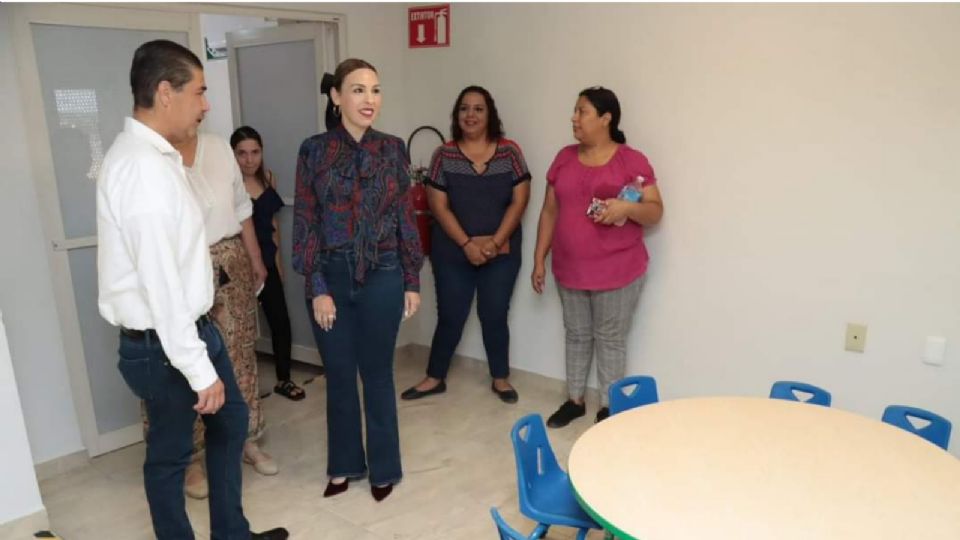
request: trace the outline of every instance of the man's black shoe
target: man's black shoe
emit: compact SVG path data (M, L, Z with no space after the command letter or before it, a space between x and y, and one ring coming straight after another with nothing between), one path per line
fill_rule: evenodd
M595 423L598 423L608 418L610 415L609 407L603 407L597 411L597 415L596 413Z
M255 533L251 532L251 540L286 540L289 536L288 531L284 528L275 528L270 530L259 533Z
M585 415L585 404L577 404L569 399L562 404L558 410L548 418L547 425L552 428L558 428L566 426L573 420Z

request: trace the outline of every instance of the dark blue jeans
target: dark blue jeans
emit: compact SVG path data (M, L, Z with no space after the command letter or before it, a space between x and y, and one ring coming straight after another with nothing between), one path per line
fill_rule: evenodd
M322 261L323 273L336 307L336 319L330 332L322 330L314 319L311 299L307 299L307 307L317 345L326 370L327 394L328 457L327 474L332 477L361 478L369 471L370 483L377 485L399 482L402 477L393 359L404 302L403 279L396 252L380 253L380 264L367 270L362 287L354 281L355 259L351 253L331 252ZM363 385L363 410L366 423L366 457L364 450L357 378L358 372Z
M181 373L171 365L158 340L150 334L141 340L120 334L119 369L130 390L145 402L149 423L149 430L146 436L146 458L143 469L145 489L151 513L155 533L158 540L192 540L194 536L185 508L184 491L185 470L191 459L193 425L198 414L192 408L197 402L197 396ZM242 471L242 452L247 433L248 409L235 381L232 365L220 334L211 322L200 324L199 336L206 343L208 354L225 389L225 404L215 415L201 415L205 424L206 463L209 486L209 506L212 540L249 540L250 534L249 525L243 514L241 499Z
M427 373L430 378L445 379L454 353L461 339L464 325L469 315L474 296L477 296L477 312L481 324L483 341L489 365L490 375L494 378L505 378L509 376L509 342L508 309L521 263L519 254L511 254L497 257L482 266L474 266L465 260L432 260L437 299L438 321L432 341Z

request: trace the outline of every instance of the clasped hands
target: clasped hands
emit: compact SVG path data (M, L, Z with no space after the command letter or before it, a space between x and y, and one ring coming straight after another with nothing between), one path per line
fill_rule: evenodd
M491 237L480 239L473 237L463 246L464 254L472 265L479 266L488 262L497 256L500 248Z

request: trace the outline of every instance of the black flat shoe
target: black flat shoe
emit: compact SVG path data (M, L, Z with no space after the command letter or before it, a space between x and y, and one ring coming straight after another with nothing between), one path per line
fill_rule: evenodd
M391 494L393 486L392 483L385 486L376 486L371 483L371 493L373 497L377 502L381 501Z
M284 528L276 528L259 533L253 533L252 531L250 536L251 540L286 540L289 536L288 531Z
M603 407L598 410L595 419L595 423L598 423L606 419L610 416L610 412L608 407Z
M502 391L497 389L494 383L491 383L491 390L504 402L510 404L515 404L518 400L518 394L515 389L505 390Z
M416 400L431 395L444 393L446 389L445 381L441 381L431 389L423 391L417 390L416 386L406 389L401 395L401 399L406 400Z
M567 400L560 406L558 410L549 417L547 423L548 427L554 428L558 428L566 426L573 420L585 415L585 404L577 404L570 400Z
M349 484L349 479L346 479L343 483L337 484L329 481L323 494L323 497L326 498L338 495L348 490Z

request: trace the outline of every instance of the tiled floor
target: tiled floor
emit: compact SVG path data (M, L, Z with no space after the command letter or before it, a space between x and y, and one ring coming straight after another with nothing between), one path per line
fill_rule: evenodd
M389 498L379 504L372 499L367 481L355 482L345 494L329 499L321 498L326 479L325 378L319 377L305 387L308 398L296 403L274 395L263 400L268 426L263 445L280 463L281 473L272 477L259 476L249 465L244 468L244 509L254 531L285 525L294 539L367 540L493 539L498 537L488 511L496 505L507 521L528 534L535 524L519 514L514 460L508 431L519 417L534 411L548 416L564 398L563 382L515 370L511 379L521 397L516 405L503 404L489 389L490 380L484 363L458 359L451 370L447 393L411 402L400 401L400 430L405 477ZM140 444L91 460L93 464L41 482L42 495L54 529L65 540L132 540L153 538L141 477L144 446ZM426 363L426 348L411 347L398 351L396 367L398 393L420 380ZM591 425L597 402L588 395L588 414L564 429L548 431L559 461L564 464L574 440ZM188 499L188 510L199 540L210 538L207 502ZM273 364L261 361L261 389L273 388ZM573 529L551 528L549 539L575 538ZM300 365L293 372L299 383L313 376L310 366ZM589 538L603 538L602 532L593 531Z

